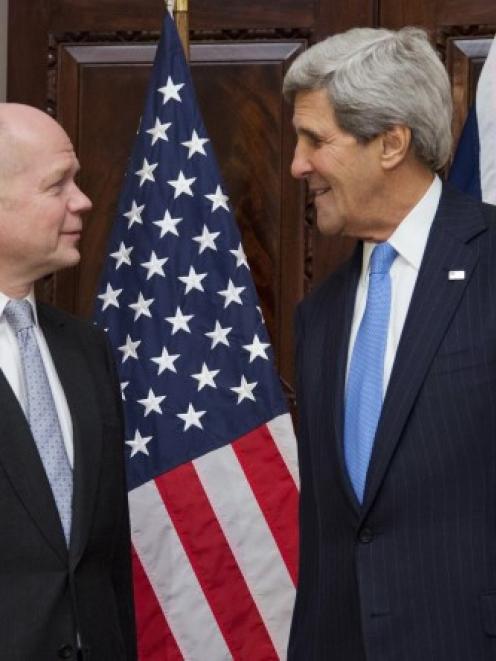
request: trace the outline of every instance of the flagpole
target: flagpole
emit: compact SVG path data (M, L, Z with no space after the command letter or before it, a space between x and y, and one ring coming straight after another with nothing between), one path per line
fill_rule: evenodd
M188 0L175 0L174 15L175 20L180 39L183 46L184 52L187 60L189 60L189 23L188 4Z

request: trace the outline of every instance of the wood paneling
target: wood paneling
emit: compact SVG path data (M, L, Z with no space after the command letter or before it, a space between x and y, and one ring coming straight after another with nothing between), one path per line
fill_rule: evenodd
M454 37L448 40L447 55L447 66L452 84L454 113L453 124L454 143L456 144L460 135L470 106L474 103L478 78L492 42L492 36L484 38L479 37L465 38Z
M430 30L434 29L436 22L437 0L382 0L380 4L379 21L380 26L392 29L398 29L404 26L411 25L420 26Z
M318 18L316 22L315 41L330 35L355 27L369 27L377 24L378 10L379 0L349 0L346 2L320 2L318 5Z
M18 2L14 3L10 0L8 14L9 27L8 46L7 99L45 108L47 80L49 16L49 6L47 2Z
M226 4L225 0L190 0L190 28L194 30L204 30L266 28L294 28L311 27L314 22L314 0L279 0L271 4L263 0L252 0L248 2L231 2ZM155 30L159 28L165 4L162 0L140 0L138 17L136 0L123 0L118 3L118 12L115 0L101 0L91 3L86 0L58 0L51 3L50 15L52 30L58 31L94 29L98 25L100 30L135 30L137 25L142 29Z
M162 0L139 0L139 18L137 14L137 3L133 0L123 0L117 4L114 0L98 0L98 2L88 2L88 0L40 0L50 6L50 28L52 32L82 31L83 30L97 31L159 30L166 3ZM26 0L20 0L21 3L25 4ZM33 3L27 0L28 5ZM17 4L19 0L14 0Z
M251 0L247 2L230 2L226 4L225 0L190 0L191 14L191 26L192 30L234 28L242 29L259 28L297 28L312 27L315 19L314 15L315 5L314 0L279 0L272 2L265 0Z
M290 110L281 100L280 91L283 77L289 63L304 46L295 42L259 43L193 44L191 50L192 73L207 129L212 140L243 237L243 242L261 300L263 310L285 381L291 381L292 314L295 304L301 298L303 281L302 228L299 213L303 200L302 187L290 178L289 167L293 149L293 134L290 122ZM89 316L92 310L110 228L114 218L117 197L141 110L146 86L155 51L155 45L127 44L87 45L60 45L57 106L58 118L67 130L77 150L81 164L81 186L94 202L94 208L87 220L81 244L82 259L79 267L56 274L56 303L83 316Z
M100 45L60 46L57 110L57 118L66 129L77 151L81 165L80 185L94 202L94 209L87 217L81 243L81 264L76 268L59 272L55 279L55 297L57 304L82 316L91 316L99 277L105 254L105 250L110 227L114 218L118 194L143 105L145 92L155 51L155 46Z
M437 0L436 5L436 23L440 26L453 26L495 24L496 20L496 3L492 0Z
M76 33L88 32L94 35L101 34L102 41L107 41L110 33L121 32L120 38L124 41L132 41L135 32L156 32L160 30L165 4L162 0L9 0L9 45L8 98L42 108L46 106L47 63L49 34ZM249 30L311 30L315 23L316 7L314 0L279 0L269 3L264 0L232 0L228 5L222 0L190 0L190 29L196 31L217 32L228 29L237 33L240 39L250 38Z
M449 26L494 25L496 18L496 3L492 0L380 0L380 24L385 27L397 29L406 25L413 25L425 27L426 29L433 30Z

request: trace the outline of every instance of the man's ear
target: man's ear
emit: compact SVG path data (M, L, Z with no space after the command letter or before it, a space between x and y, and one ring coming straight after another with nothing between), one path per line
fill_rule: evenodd
M411 143L411 129L402 125L397 125L384 132L381 136L382 143L381 164L384 170L392 170L404 161L409 152Z

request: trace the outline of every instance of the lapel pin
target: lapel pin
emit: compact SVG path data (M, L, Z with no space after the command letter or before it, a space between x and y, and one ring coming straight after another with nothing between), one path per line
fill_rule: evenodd
M463 270L450 270L448 273L448 279L451 280L464 280L465 278L465 271Z

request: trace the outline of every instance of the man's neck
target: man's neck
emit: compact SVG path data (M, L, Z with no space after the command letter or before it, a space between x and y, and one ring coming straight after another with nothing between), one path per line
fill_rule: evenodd
M368 226L359 238L367 241L378 242L386 241L404 219L420 201L432 184L435 175L423 166L409 163L388 174L384 181L384 185L376 199L378 203L374 215L377 220Z
M32 290L33 286L33 282L17 281L5 279L0 275L0 291L10 298L13 299L19 299L26 298Z

